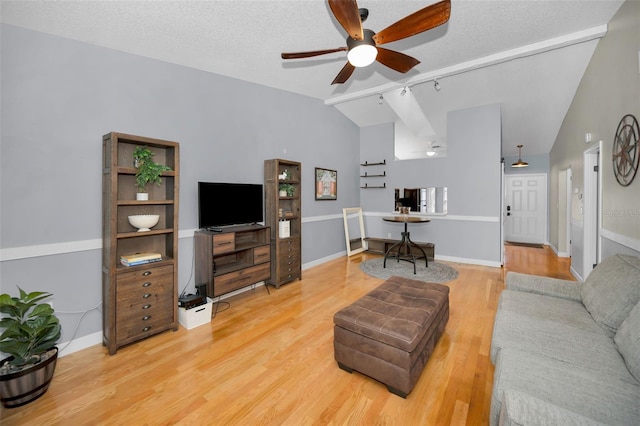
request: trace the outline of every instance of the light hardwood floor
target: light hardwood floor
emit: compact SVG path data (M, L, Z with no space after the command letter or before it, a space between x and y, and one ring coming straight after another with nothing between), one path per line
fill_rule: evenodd
M272 290L269 296L263 286L226 300L231 307L218 313L211 323L189 330L170 331L121 349L111 357L105 348L98 345L61 358L48 393L25 407L0 410L2 425L93 425L97 424L138 425L186 424L191 425L411 425L488 424L493 371L488 355L494 316L499 295L504 286L504 275L510 270L571 279L568 259L558 259L548 247L541 249L506 246L506 266L497 268L451 263L459 272L459 278L446 284L450 287L450 318L445 331L413 391L406 400L389 393L384 385L356 373L349 374L339 369L333 358L332 314L383 282L360 272L359 262L374 255L366 254L340 258L304 271L302 280Z

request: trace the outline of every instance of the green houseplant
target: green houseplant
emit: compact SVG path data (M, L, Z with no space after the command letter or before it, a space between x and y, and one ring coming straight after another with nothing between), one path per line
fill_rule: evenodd
M13 297L8 294L0 294L0 312L3 316L0 320L0 351L11 356L0 361L0 398L4 406L8 408L18 407L34 400L43 395L47 390L55 369L58 352L56 345L61 335L61 327L52 307L46 303L39 303L44 299L51 297L50 293L36 291L28 293L18 287L20 297Z
M146 146L137 146L133 152L134 164L137 168L135 177L136 181L136 185L140 194L145 194L145 191L148 184L153 183L160 185L161 181L161 176L163 172L172 170L170 167L156 163L153 159L154 153ZM148 199L148 196L138 196L137 199L141 200Z
M292 184L284 183L280 183L279 186L279 192L286 192L286 196L290 197L294 196L295 192L295 188Z

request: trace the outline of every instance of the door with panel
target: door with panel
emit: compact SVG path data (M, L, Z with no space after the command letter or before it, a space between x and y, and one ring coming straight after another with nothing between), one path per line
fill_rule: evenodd
M505 241L510 242L537 244L542 244L546 243L547 221L547 180L545 174L535 174L527 175L519 174L517 175L506 175L505 180L506 213L505 228Z

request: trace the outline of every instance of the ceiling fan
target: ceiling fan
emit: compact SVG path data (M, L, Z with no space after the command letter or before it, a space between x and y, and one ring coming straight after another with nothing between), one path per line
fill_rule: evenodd
M383 44L403 39L434 28L447 22L450 16L451 5L449 0L444 0L426 7L398 21L377 33L367 29L363 29L362 24L368 16L368 10L364 8L359 9L356 0L327 0L332 12L337 20L348 34L346 47L332 49L302 52L286 53L281 54L282 59L296 59L305 58L343 51L347 51L348 61L335 78L331 84L342 84L351 76L356 67L363 67L377 61L384 65L401 73L405 73L421 62L416 59L399 52L379 47Z

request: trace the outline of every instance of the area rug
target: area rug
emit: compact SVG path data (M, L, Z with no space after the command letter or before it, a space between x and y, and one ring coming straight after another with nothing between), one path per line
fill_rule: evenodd
M416 269L416 274L413 274L413 264L409 262L403 261L398 262L395 258L387 258L386 268L383 268L383 258L376 258L363 261L360 265L360 269L365 273L372 276L383 279L387 279L392 276L400 276L412 279L428 282L442 283L456 279L458 275L458 271L452 267L433 261L429 261L429 267L425 267L424 259L417 262Z

